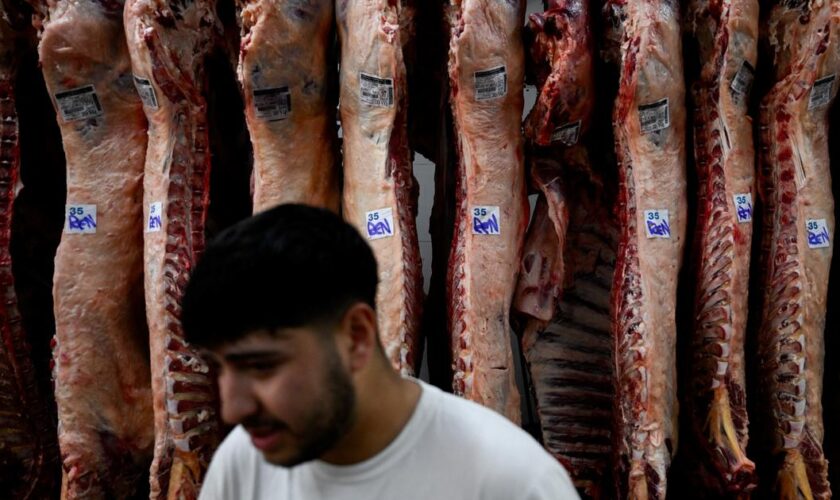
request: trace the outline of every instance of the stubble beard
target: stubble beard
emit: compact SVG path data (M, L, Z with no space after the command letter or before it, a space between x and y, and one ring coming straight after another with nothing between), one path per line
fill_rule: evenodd
M343 367L335 346L331 345L327 351L326 389L323 404L312 408L304 420L308 424L303 430L297 433L299 446L297 453L289 458L283 459L277 458L273 459L268 453L264 457L269 463L285 467L291 467L317 459L336 445L349 431L355 421L356 394L349 375Z

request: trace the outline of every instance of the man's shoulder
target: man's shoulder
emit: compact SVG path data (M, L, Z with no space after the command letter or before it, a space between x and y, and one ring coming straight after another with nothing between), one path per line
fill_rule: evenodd
M252 446L247 433L241 426L237 426L230 432L217 449L214 454L205 478L200 499L238 498L244 496L253 496L254 481L260 465L260 459L259 452Z
M511 421L496 412L471 401L433 388L437 403L435 430L437 445L443 446L451 460L440 460L441 464L453 467L468 467L460 473L477 479L476 484L483 492L480 498L496 498L561 499L578 498L566 470L533 437ZM549 491L548 497L542 491Z
M484 451L498 457L510 456L508 454L527 457L531 460L543 460L547 463L557 463L533 437L508 419L496 412L469 400L432 388L437 394L437 427L448 434L448 438L477 451Z
M242 459L256 454L256 451L251 444L247 433L242 426L235 426L225 438L217 449L214 455L214 459L217 457Z

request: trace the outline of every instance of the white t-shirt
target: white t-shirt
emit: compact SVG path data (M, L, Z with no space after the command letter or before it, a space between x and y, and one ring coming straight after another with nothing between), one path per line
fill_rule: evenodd
M445 393L437 388L419 381L422 389L419 403L404 429L384 450L364 462L346 466L336 466L317 460L289 468L269 464L251 443L248 435L241 426L235 428L216 452L205 479L199 500L376 500L513 500L554 500L577 499L578 495L563 467L527 433L500 415L473 402Z

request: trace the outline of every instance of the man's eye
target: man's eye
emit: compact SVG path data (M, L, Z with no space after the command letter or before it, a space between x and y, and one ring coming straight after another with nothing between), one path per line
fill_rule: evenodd
M273 371L278 367L279 363L275 361L269 362L254 362L245 364L240 367L242 370L258 374L266 374Z

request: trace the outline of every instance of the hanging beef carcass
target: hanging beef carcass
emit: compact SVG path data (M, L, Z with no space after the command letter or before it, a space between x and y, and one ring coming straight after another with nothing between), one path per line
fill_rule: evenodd
M239 78L245 98L245 112L254 152L254 211L260 211L282 203L305 203L325 207L337 211L339 207L339 185L336 143L334 60L332 53L334 46L334 0L298 1L241 0L238 6L243 36L240 53Z
M616 394L615 463L616 484L619 497L642 498L665 498L668 467L677 444L676 327L675 321L678 274L681 266L686 225L685 158L685 114L679 2L675 0L608 0L604 6L611 40L616 42L620 81L613 116L620 183L617 208L621 231L611 300L615 341Z
M214 1L208 0L131 0L126 4L124 16L135 84L144 102L144 108L149 124L148 148L146 154L143 205L143 223L145 234L145 288L151 350L156 442L150 480L152 498L197 498L202 478L218 440L219 428L215 386L208 366L184 340L180 320L180 299L190 271L204 248L204 227L208 203L210 162L203 74L204 62L219 32Z
M40 393L17 301L10 249L14 200L19 187L20 159L18 117L15 98L17 70L19 55L26 46L29 20L24 14L24 6L8 0L0 3L0 298L0 406L0 490L14 498L33 499L48 497L54 492L57 454L54 428L48 415L46 402Z
M594 104L593 46L589 30L590 20L587 2L578 0L551 0L544 13L531 15L527 33L529 59L539 90L537 101L524 126L529 148L531 182L539 193L534 218L526 236L520 276L513 307L521 318L522 349L526 360L545 447L566 467L580 491L590 498L601 498L611 456L612 398L612 345L609 306L618 230L612 221L611 206L600 178L593 173L585 143Z
M447 12L451 40L449 61L450 97L457 139L456 209L454 235L449 265L448 290L449 319L455 392L501 413L517 423L520 419L520 395L516 384L510 334L509 314L517 277L528 213L520 125L523 107L524 55L522 31L525 6L523 1L471 0L451 0Z
M528 231L522 259L522 267L514 302L515 310L545 324L552 319L563 280L563 254L568 216L568 208L562 182L564 171L577 167L589 170L587 152L581 140L589 125L594 101L593 90L592 43L589 28L588 6L581 0L551 0L545 13L531 15L529 25L529 58L539 90L537 101L525 121L525 135L530 147L530 181L539 193L533 222Z
M67 162L67 194L64 233L55 259L54 304L56 327L54 354L55 393L59 417L59 439L63 468L62 490L64 498L128 497L143 489L153 449L152 403L146 326L143 305L141 208L143 168L146 145L146 126L139 97L134 89L119 2L63 1L35 5L42 15L39 54L47 87L54 100Z
M828 279L833 247L834 210L828 149L828 110L837 93L837 74L840 69L840 2L779 1L774 4L767 19L766 36L772 55L774 84L762 100L760 115L760 194L764 209L764 231L762 245L762 269L764 274L762 319L758 337L760 416L766 424L768 444L773 455L773 470L767 471L779 498L830 499L826 460L822 451L823 429L821 401L824 351L824 333Z
M755 177L752 119L746 114L757 56L758 22L758 2L754 0L736 0L722 1L695 0L690 3L686 22L697 50L694 63L698 70L692 89L694 112L694 151L698 182L698 218L694 243L695 274L694 325L691 343L691 368L686 396L692 448L702 455L695 460L698 473L706 474L709 490L736 493L748 491L755 487L754 464L746 456L748 423L745 386L745 343Z
M413 35L413 8L409 1L376 0L363 2L340 0L337 4L338 29L341 43L340 108L344 145L344 179L343 210L345 219L358 228L371 245L377 260L379 275L377 302L380 335L391 363L405 374L416 374L421 353L420 319L423 296L420 254L415 224L418 190L412 169L412 156L408 141L407 119L408 93L405 50Z

